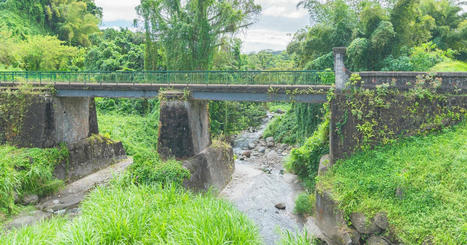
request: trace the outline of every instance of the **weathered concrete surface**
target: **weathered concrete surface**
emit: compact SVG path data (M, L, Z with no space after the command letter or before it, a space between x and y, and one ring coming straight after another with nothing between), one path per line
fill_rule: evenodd
M53 116L55 128L55 143L72 143L77 142L83 139L88 137L90 133L90 124L89 126L90 118L90 98L53 98Z
M44 148L53 147L61 143L74 143L86 138L94 133L98 133L97 117L93 98L61 98L53 97L46 93L27 93L17 96L6 96L10 101L1 100L2 106L2 114L4 114L0 119L0 143L7 143L21 147L35 147ZM2 99L7 92L2 91ZM18 118L15 120L10 120L12 116ZM8 103L18 106L9 106ZM22 100L22 95L26 98Z
M233 153L232 147L222 142L215 142L214 144L197 155L183 162L183 166L189 170L191 174L191 178L185 181L184 184L186 188L197 191L205 191L212 187L220 192L230 181L235 168Z
M331 111L330 134L330 154L332 163L339 159L343 159L349 156L354 152L361 149L362 146L369 148L406 136L412 136L453 125L461 121L467 109L467 95L456 95L444 94L444 97L434 98L427 96L421 98L413 95L408 95L403 92L398 93L394 92L383 95L376 95L376 92L367 93L361 92L354 93L348 92L336 93L330 104ZM375 102L382 101L383 103Z
M79 141L79 142L67 145L69 152L69 157L68 161L62 163L55 168L54 175L58 178L68 182L76 180L93 173L110 165L116 162L126 158L126 154L121 142L116 142L104 137L97 135L93 135L92 137Z
M203 101L192 101L168 98L161 101L160 110L159 136L158 141L158 151L162 159L167 159L173 157L180 160L187 159L199 153L208 147L211 143L209 122L208 103Z

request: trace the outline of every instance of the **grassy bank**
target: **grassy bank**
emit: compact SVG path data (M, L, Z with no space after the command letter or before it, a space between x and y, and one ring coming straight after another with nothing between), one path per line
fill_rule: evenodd
M18 207L15 203L15 195L19 201L25 196L29 194L36 194L40 196L50 193L58 189L63 183L53 177L53 172L56 165L63 161L67 160L68 152L65 147L61 148L41 149L32 148L24 149L19 149L12 146L4 145L0 147L0 222L7 216L15 213Z
M82 205L82 215L71 221L58 218L0 236L1 244L260 244L260 240L253 224L242 214L236 210L229 204L210 195L194 195L176 188L164 188L149 186L138 186L121 187L117 185L112 187L98 189L93 192Z
M427 240L431 240L435 244L465 244L467 238L467 123L463 122L459 125L425 137L413 137L375 150L359 153L344 161L337 163L326 176L318 177L317 189L322 190L331 190L332 195L338 202L341 209L348 215L353 212L361 212L371 217L378 212L387 212L391 228L403 243L410 244L420 244Z

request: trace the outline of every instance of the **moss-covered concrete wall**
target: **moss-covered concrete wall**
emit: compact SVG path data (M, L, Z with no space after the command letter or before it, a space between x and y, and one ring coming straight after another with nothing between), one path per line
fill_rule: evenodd
M0 90L0 144L8 143L20 147L36 147L43 148L52 147L61 143L72 143L77 142L88 137L93 133L98 133L97 119L95 111L95 107L91 98L58 98L53 96L53 89L43 89L39 90L27 87L19 87Z
M467 73L455 77L451 75L448 80L440 77L416 74L402 73L400 77L395 73L384 73L379 79L376 72L363 77L354 74L350 80L349 86L345 91L335 93L331 102L331 109L330 150L333 161L344 158L356 151L368 149L378 145L388 144L401 137L423 134L457 123L463 119L467 111L467 95L464 89L467 84ZM465 80L461 77L465 75Z

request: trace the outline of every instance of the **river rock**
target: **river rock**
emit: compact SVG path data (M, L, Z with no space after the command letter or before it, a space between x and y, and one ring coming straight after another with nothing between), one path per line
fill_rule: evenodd
M380 232L381 230L375 223L369 220L366 216L361 213L351 213L350 217L352 224L357 230L359 232L362 234L374 234Z
M276 110L275 113L282 114L286 113L281 109L280 108Z
M273 161L277 159L279 157L277 153L273 150L271 150L268 154L267 152L267 157L266 155L268 161Z
M23 198L23 204L28 205L33 205L38 203L39 199L38 195L35 194L31 194L26 196Z
M366 245L390 245L390 243L383 238L385 237L379 236L371 236L367 241Z
M247 158L250 158L251 156L251 151L245 151L241 154Z
M286 209L286 205L283 203L279 203L275 205L275 209L276 208L280 210L285 210Z
M257 146L255 144L251 142L251 143L248 144L249 151L250 150L251 150L255 148Z
M52 214L46 212L40 211L37 210L30 213L21 215L15 218L9 222L3 227L7 230L9 230L15 228L19 228L25 226L30 225L39 221L49 218Z
M258 152L263 153L265 153L266 149L265 147L259 147Z
M380 228L384 230L386 230L388 227L389 226L387 217L386 213L380 212L375 215L374 219L373 219L375 224Z
M266 143L268 147L274 147L274 138L273 137L269 137L267 138L266 139Z

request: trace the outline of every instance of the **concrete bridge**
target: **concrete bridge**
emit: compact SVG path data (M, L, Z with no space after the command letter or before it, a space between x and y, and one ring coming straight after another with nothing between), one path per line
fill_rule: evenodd
M338 94L346 94L345 86L351 74L344 66L345 48L334 48L335 65L334 72L326 71L166 71L144 72L0 72L0 89L16 88L19 82L26 82L37 88L51 88L55 92L52 98L34 100L31 108L23 121L38 122L24 127L29 137L19 134L14 137L22 138L23 146L49 147L62 142L73 143L87 137L92 133L97 133L97 119L93 101L93 97L134 98L148 98L159 97L161 101L160 133L158 150L163 158L172 157L184 159L194 156L211 144L207 101L214 100L223 101L282 102L326 103L328 91L334 86ZM363 88L374 89L378 84L389 83L399 89L408 88L407 84L417 80L426 73L360 72L363 83L356 85ZM332 103L333 118L331 125L331 154L341 158L351 143L347 142L344 146L339 146L337 127L342 127L344 113ZM450 91L459 91L464 95L467 88L467 73L441 73L437 75L442 81L441 88ZM335 84L328 84L335 79Z

